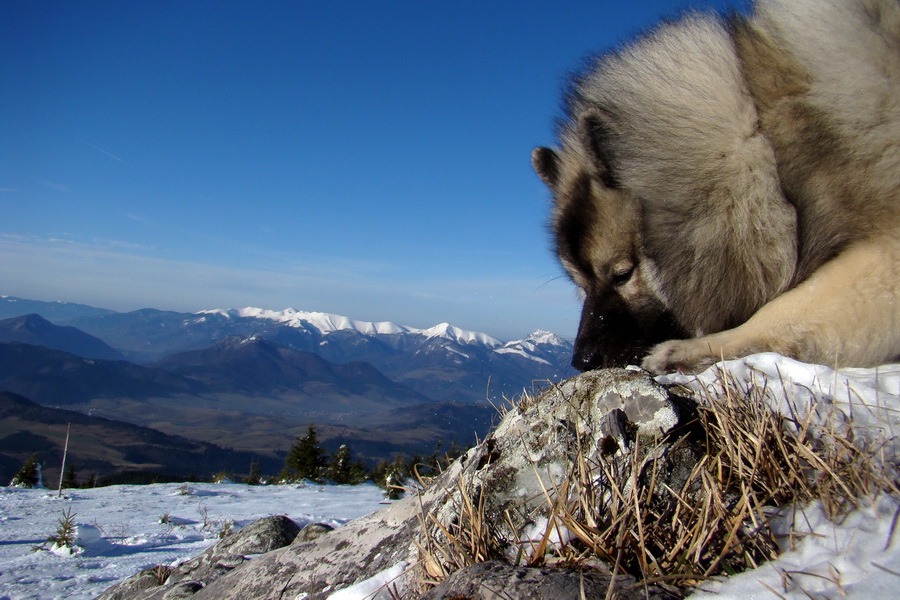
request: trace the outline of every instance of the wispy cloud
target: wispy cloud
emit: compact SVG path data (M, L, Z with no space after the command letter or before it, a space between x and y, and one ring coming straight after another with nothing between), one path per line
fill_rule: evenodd
M61 193L70 193L70 189L69 186L62 184L41 179L35 179L38 183L44 186L54 190Z
M90 143L85 142L88 146L97 151L119 162L123 162L123 159L108 151L98 147Z

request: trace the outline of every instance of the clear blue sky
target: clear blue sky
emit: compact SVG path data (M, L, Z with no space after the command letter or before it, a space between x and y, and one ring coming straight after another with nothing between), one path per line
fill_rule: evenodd
M564 79L587 55L612 47L637 32L688 7L746 7L742 0L507 2L433 1L274 2L0 0L0 294L84 303L120 310L150 307L182 311L249 306L314 310L425 327L444 321L511 340L543 327L572 338L578 324L579 300L550 253L545 224L549 196L528 165L531 147L550 144Z

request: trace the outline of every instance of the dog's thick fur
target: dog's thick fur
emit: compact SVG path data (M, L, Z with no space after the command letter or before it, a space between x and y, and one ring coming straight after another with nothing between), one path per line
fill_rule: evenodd
M842 366L874 366L900 357L900 316L897 299L900 282L900 3L896 0L758 0L751 16L726 19L697 13L664 25L624 49L598 58L587 72L575 80L567 96L565 120L559 125L559 149L536 148L532 155L533 168L554 194L552 225L560 262L586 296L573 364L582 369L637 363L654 372L699 369L717 360L770 350L808 362Z

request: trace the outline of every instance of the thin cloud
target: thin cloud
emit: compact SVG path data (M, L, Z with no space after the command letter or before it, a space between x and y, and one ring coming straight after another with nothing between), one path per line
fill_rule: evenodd
M44 186L54 190L61 193L70 193L70 189L69 186L41 179L35 179L38 183Z
M88 146L101 153L119 162L123 162L123 159L115 155L110 152L87 142L85 142Z

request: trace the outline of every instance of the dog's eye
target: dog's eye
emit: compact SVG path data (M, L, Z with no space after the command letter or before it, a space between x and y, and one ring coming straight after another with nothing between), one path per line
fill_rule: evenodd
M612 274L612 281L613 285L618 286L624 285L630 280L634 272L634 266L630 266L617 271Z

